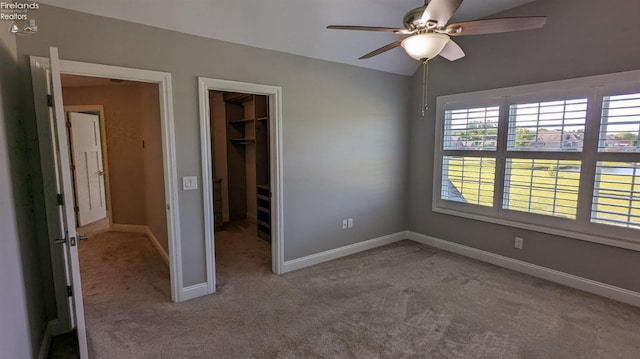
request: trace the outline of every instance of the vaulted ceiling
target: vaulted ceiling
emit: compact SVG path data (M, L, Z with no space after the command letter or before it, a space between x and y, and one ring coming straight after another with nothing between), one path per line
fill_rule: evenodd
M360 56L397 39L401 36L388 33L332 30L327 30L326 26L332 24L401 27L404 14L414 8L422 6L424 2L417 0L210 0L192 0L186 1L159 0L42 0L43 3L97 15L124 20L205 37L319 59L359 66L399 74L412 75L419 64L398 48L368 60L357 60ZM533 1L529 0L465 0L453 20L458 21L482 18Z

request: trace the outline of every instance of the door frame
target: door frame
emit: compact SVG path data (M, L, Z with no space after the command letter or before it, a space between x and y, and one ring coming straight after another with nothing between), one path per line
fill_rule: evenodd
M268 96L270 116L270 136L269 140L270 152L270 179L272 196L271 200L273 217L271 222L272 238L271 246L272 250L272 272L279 275L283 273L284 261L283 211L282 170L282 87L201 77L198 77L202 168L205 235L206 248L207 280L210 294L215 292L215 247L213 199L211 135L210 128L210 108L209 91L236 92Z
M103 105L65 105L64 110L65 114L68 118L68 112L95 113L99 113L99 117L101 137L101 146L103 165L105 188L105 194L107 209L107 215L109 223L109 228L111 228L113 223L112 218L111 191L110 189L109 168L106 132L106 125ZM74 191L77 191L77 189L74 184Z
M84 76L117 79L158 84L160 108L162 140L165 194L167 213L167 224L171 293L171 300L176 303L187 299L184 294L182 269L182 262L180 228L180 220L176 158L172 89L171 73L115 66L66 60L60 59L60 73ZM49 67L49 58L30 56L31 67ZM39 118L44 115L48 116L48 109L44 108L39 103L47 104L46 99L42 102L35 98L36 106L36 116Z

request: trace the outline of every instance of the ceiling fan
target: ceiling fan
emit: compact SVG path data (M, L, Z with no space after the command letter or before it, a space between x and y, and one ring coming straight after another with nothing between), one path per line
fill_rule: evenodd
M457 60L465 56L464 51L450 38L455 36L490 34L541 28L546 23L546 17L542 16L498 18L471 21L448 24L449 21L463 2L463 0L425 0L424 6L411 10L403 18L404 28L397 28L366 26L332 25L326 27L330 29L370 31L389 32L407 36L364 55L358 59L367 59L401 46L409 56L423 63L423 76L422 117L427 109L427 89L428 61L439 55L451 61Z
M540 28L546 23L546 17L541 16L498 18L463 22L447 24L464 0L425 0L424 6L411 10L403 18L404 28L397 28L365 26L331 25L326 28L328 29L389 32L409 36L391 43L362 56L358 59L367 59L388 51L401 45L410 57L425 62L439 55L451 61L457 60L465 56L464 52L450 37L508 32Z

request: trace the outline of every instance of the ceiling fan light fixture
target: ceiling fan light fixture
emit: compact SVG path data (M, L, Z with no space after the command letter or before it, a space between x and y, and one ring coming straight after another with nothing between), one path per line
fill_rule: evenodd
M419 61L425 61L436 57L443 49L450 39L448 35L439 33L425 33L421 34L417 34L406 38L400 44L409 56Z

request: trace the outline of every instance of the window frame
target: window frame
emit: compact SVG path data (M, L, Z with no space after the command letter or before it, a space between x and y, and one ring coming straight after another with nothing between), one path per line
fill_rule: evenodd
M488 90L437 97L436 108L432 202L432 211L497 224L551 234L640 251L640 230L591 222L592 209L597 161L628 162L640 162L640 152L599 152L600 126L604 97L623 93L640 92L640 70ZM553 159L581 161L581 167L575 220L502 208L505 186L506 158L527 159ZM587 114L584 129L582 152L507 150L507 139L509 127L509 105L525 103L575 99L587 98ZM480 157L495 158L496 166L495 171L493 208L484 206L441 199L443 156ZM499 114L496 150L443 150L445 118L445 111L499 106Z

